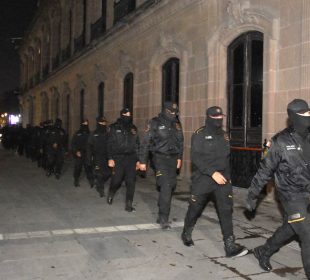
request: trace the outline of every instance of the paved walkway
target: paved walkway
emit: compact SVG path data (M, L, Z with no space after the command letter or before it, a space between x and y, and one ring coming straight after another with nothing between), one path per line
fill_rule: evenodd
M181 182L174 197L171 215L172 231L162 231L155 222L157 214L156 200L157 196L152 177L145 179L138 178L135 200L136 213L124 212L124 188L116 195L113 205L108 205L104 199L99 197L95 191L89 187L84 177L81 181L81 187L77 188L73 187L71 162L66 161L64 175L60 180L45 177L44 172L36 167L31 161L0 148L0 280L45 280L60 279L71 280L93 279L129 280L216 279L306 279L302 267L299 244L292 242L271 258L274 270L269 274L259 268L252 253L242 258L230 259L224 257L223 243L217 218L212 203L208 206L193 232L193 238L196 245L190 248L185 247L180 240L180 236L187 207L188 185ZM274 203L265 201L260 205L256 218L250 221L244 219L242 203L245 190L235 189L234 223L236 235L240 243L252 248L262 243L281 222L281 217Z

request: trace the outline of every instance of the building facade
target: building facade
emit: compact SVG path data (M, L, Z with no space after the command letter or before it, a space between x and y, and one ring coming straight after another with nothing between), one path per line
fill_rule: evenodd
M87 117L93 127L96 116L104 114L111 123L118 117L120 109L125 106L133 109L134 121L142 133L147 121L160 112L164 100L178 102L185 136L185 145L183 174L190 174L190 139L193 132L204 124L206 107L219 104L227 114L227 127L234 146L247 147L260 147L264 139L270 139L273 134L286 126L287 117L286 106L291 99L298 97L310 101L310 82L309 78L310 60L310 0L50 0L40 2L37 14L27 32L20 50L22 81L22 94L20 101L24 123L37 124L41 121L60 117L70 134L79 127L80 119Z

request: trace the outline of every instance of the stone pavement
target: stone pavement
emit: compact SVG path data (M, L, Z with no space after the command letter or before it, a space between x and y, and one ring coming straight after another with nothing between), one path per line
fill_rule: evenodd
M190 248L183 246L180 236L187 207L188 191L188 184L181 181L173 199L171 212L172 230L163 232L155 222L157 214L156 195L152 175L145 179L138 178L135 200L136 213L124 212L124 187L116 195L113 205L108 205L105 199L99 198L97 192L89 187L84 177L81 181L81 186L77 188L73 187L72 170L70 161L66 162L63 177L59 181L53 177L47 178L42 170L37 168L34 162L0 148L0 280L48 280L59 279L63 280L102 279L125 280L218 279L253 279L258 280L269 279L306 279L302 266L299 245L294 241L272 257L273 272L267 273L260 269L254 256L250 254L242 258L230 259L224 257L223 243L217 218L212 203L206 208L193 233L193 238L196 245ZM250 221L244 219L242 203L244 195L244 189L235 189L234 230L239 242L251 249L262 243L281 222L281 217L274 202L263 201L258 210L256 218Z

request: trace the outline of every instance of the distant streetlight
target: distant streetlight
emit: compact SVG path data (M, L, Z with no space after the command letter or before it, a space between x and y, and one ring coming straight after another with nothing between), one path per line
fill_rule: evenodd
M4 113L4 115L6 118L8 114L6 113Z
M4 114L1 114L1 117L4 118Z

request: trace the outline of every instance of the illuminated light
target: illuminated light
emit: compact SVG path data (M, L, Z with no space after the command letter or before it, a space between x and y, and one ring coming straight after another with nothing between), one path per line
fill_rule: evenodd
M9 123L12 125L18 124L20 121L20 119L18 115L9 115Z
M5 118L8 114L6 113L4 113Z
M1 114L2 119L4 116L4 114Z
M18 117L21 118L21 114L19 114Z

